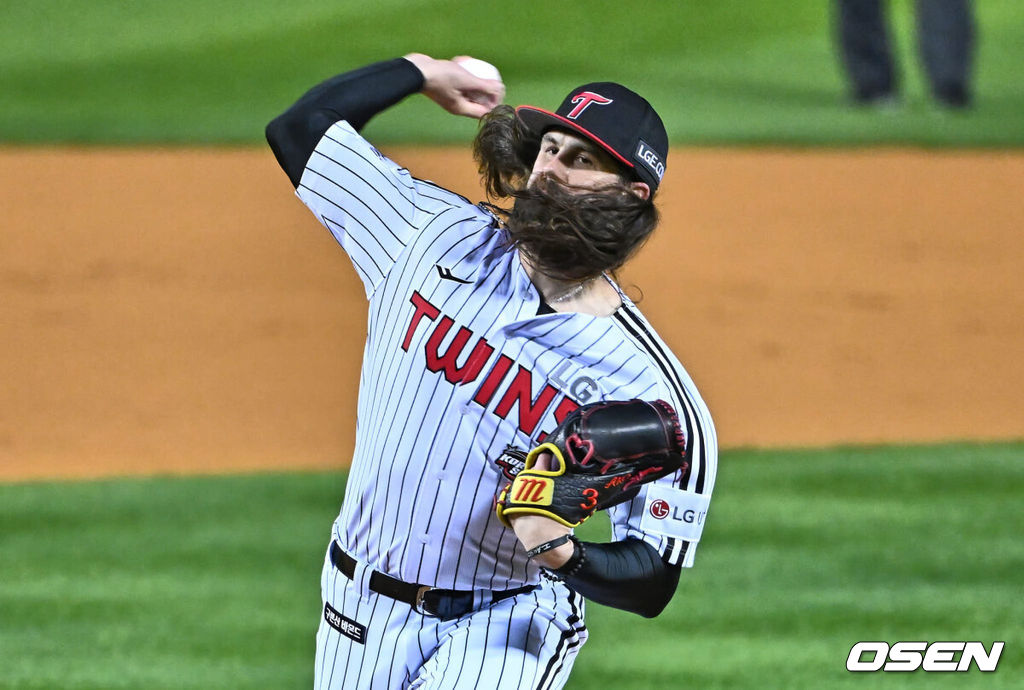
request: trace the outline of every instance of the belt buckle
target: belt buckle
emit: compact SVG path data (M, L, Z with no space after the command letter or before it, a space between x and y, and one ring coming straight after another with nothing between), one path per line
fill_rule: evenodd
M422 585L417 590L415 601L413 606L414 610L422 615L432 617L440 617L435 613L428 611L423 608L423 599L425 594L430 591L436 589L436 588L430 586Z

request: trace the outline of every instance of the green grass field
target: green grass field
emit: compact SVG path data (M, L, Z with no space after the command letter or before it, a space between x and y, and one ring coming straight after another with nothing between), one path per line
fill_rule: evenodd
M650 621L595 605L589 607L590 640L580 656L569 688L767 688L896 687L1016 688L1024 671L1024 601L1021 597L1024 545L1020 537L1020 488L1024 483L1024 443L893 448L850 448L821 451L733 451L723 453L715 498L696 567L685 574L676 597L664 615ZM334 473L198 478L161 478L0 485L0 688L303 688L311 684L313 639L319 612L319 574L323 549L343 491L343 475ZM844 667L849 648L858 640L1002 640L1007 643L997 672L960 674L849 674ZM587 523L583 537L602 540L608 525Z
M892 0L892 11L907 90L905 107L885 113L856 111L845 104L845 85L834 50L829 0L728 0L693 2L574 0L546 4L447 0L314 0L229 2L122 0L15 0L4 4L0 29L0 142L166 143L259 143L265 123L316 81L369 62L417 51L445 57L466 52L494 62L503 70L512 103L530 102L553 107L574 84L614 78L647 93L665 119L673 141L704 144L769 143L798 144L912 143L925 145L1016 146L1024 145L1024 35L1024 5L1017 0L975 2L979 37L976 74L977 107L968 114L944 114L926 99L915 50L910 0ZM452 142L470 139L475 124L446 115L425 98L416 98L381 116L368 130L378 142Z

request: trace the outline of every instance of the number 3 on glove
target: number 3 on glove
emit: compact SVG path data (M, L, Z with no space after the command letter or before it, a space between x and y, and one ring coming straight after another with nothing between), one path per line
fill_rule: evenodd
M523 515L543 515L569 527L576 527L595 513L635 497L642 485L689 466L685 456L685 439L676 413L666 401L631 400L623 402L601 402L584 406L571 413L544 442L531 450L527 456L524 469L501 492L496 503L496 513L504 525L511 526L508 518ZM548 470L536 469L538 459L545 451L552 455L552 468Z

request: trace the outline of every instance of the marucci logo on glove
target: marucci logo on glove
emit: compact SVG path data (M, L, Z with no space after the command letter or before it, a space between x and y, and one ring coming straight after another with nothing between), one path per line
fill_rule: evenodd
M532 476L528 477L517 476L510 491L511 499L517 502L529 504L551 506L553 490L553 481L548 478Z

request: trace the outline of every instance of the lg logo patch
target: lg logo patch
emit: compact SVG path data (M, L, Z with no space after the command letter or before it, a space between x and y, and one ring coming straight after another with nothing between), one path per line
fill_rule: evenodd
M664 519L670 514L670 507L664 500L656 500L651 504L650 511L652 516L658 519Z
M979 670L986 672L995 671L1004 646L1004 641L992 642L991 649L987 652L982 642L948 641L927 642L923 641L899 641L891 646L885 641L862 641L853 645L848 657L846 667L850 672L911 672L920 668L927 672L967 672L975 662Z

